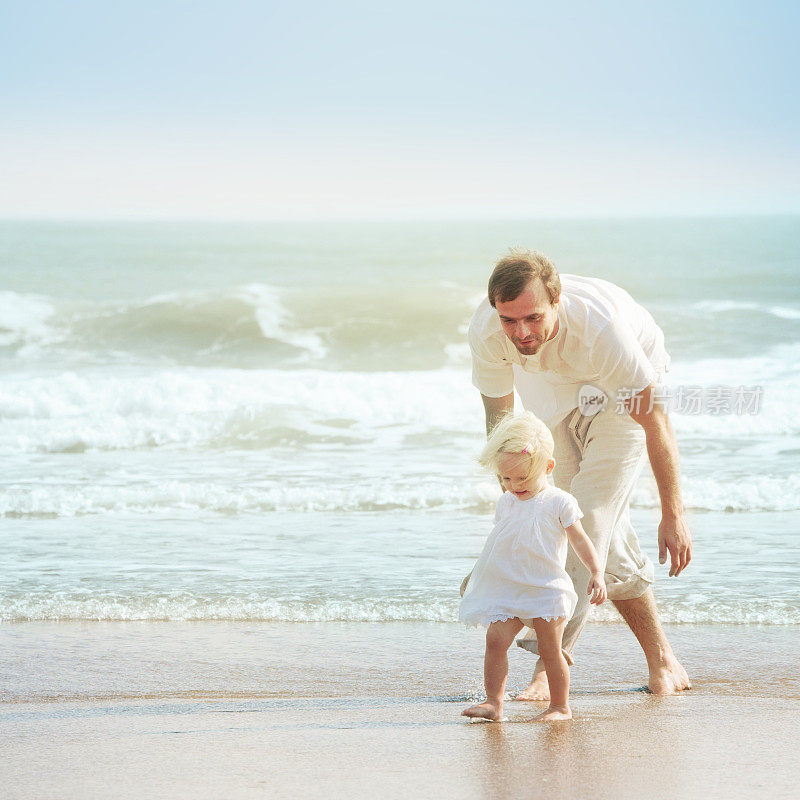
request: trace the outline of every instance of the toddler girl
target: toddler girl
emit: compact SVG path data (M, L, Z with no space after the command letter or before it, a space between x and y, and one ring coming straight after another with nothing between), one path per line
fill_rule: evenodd
M486 701L462 711L463 716L498 721L502 718L504 690L508 672L507 650L523 626L535 628L538 650L546 669L551 698L549 708L535 718L538 722L572 718L568 703L570 670L561 650L564 625L574 612L577 596L565 569L568 541L591 573L588 589L592 603L601 604L606 598L606 588L598 554L579 522L583 514L573 496L547 483L554 467L552 435L544 423L530 413L505 416L494 429L479 460L482 465L497 473L506 492L498 500L494 527L473 570L463 586L458 618L468 625L488 625L484 666Z

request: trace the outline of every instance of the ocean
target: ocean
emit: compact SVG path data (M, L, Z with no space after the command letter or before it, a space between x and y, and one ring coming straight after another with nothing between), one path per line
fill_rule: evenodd
M84 621L455 623L459 584L483 546L499 488L475 463L483 438L483 408L471 381L465 329L495 260L513 245L548 253L562 272L605 278L626 288L661 324L672 359L669 384L704 401L672 413L682 457L683 490L695 541L693 563L677 580L657 565L656 597L666 623L800 625L800 418L800 220L794 216L724 219L466 222L118 223L1 222L0 229L0 448L5 466L0 497L0 620L4 623ZM643 475L631 512L644 549L657 564L658 501L652 474ZM600 623L619 620L609 603L594 614Z

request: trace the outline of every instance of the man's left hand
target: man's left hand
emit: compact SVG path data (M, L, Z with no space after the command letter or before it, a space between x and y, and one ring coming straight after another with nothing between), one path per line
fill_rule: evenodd
M691 560L692 536L683 516L672 518L663 517L659 527L658 535L659 553L659 563L664 564L667 559L667 552L670 556L670 568L669 577L678 576L688 565Z

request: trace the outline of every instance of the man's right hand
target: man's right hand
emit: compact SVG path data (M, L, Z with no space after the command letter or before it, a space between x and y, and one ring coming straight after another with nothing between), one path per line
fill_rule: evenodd
M666 561L668 552L670 557L670 566L669 577L678 576L688 565L691 560L692 536L683 516L677 517L663 517L659 527L658 535L659 553L659 562L663 565Z

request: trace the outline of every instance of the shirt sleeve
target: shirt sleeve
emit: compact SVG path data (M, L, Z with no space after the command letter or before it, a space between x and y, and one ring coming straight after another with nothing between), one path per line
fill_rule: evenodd
M568 493L564 492L561 496L558 510L559 520L564 529L572 525L584 516L575 497Z
M598 375L601 386L607 393L612 404L620 397L620 392L625 391L626 397L641 391L650 384L657 382L657 372L649 360L634 333L622 322L612 320L599 334L592 348L591 362Z
M504 360L502 349L497 343L482 338L477 331L474 319L469 328L468 337L472 360L472 384L485 396L494 398L507 396L513 392L513 367L508 361Z

